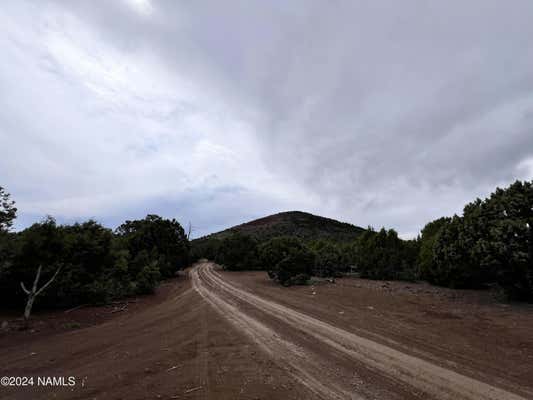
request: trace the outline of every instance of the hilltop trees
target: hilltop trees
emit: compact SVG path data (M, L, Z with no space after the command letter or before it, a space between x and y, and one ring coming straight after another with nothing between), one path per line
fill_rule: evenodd
M310 264L311 273L318 276L335 276L345 269L346 261L341 250L345 243L351 243L365 229L345 223L303 212L291 211L276 214L262 218L192 241L191 256L195 261L204 258L213 260L230 270L250 270L259 269L272 271L279 260L273 263L261 259L260 253L264 244L271 240L282 238L286 239L290 238L295 240L317 259Z

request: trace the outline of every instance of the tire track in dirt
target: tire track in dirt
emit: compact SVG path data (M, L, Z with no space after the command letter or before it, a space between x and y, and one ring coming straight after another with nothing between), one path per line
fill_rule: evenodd
M296 345L283 339L274 331L254 318L244 313L234 305L209 289L200 273L204 269L204 265L200 265L190 271L194 289L216 310L227 318L242 332L246 334L282 368L286 370L299 382L320 398L329 399L350 399L359 400L361 397L344 390L334 382L324 382L321 363L307 354Z
M201 327L198 333L198 340L196 343L196 351L197 355L195 365L195 376L199 379L197 387L201 387L202 389L197 396L206 399L208 398L209 388L209 349L208 345L209 339L208 337L209 333L209 329L206 312L207 305L203 304L201 309L199 311L199 316Z
M295 368L297 380L308 386L322 381L321 387L311 389L322 397L331 398L348 398L352 395L340 389L340 382L324 381L324 376L313 373L316 368L312 360L301 356L293 344L275 336L275 332L233 305L230 299L237 299L295 328L303 330L331 348L344 353L351 358L368 366L378 373L407 384L433 396L444 399L491 400L526 400L521 396L458 373L341 329L302 313L250 293L227 282L213 270L213 264L204 263L193 269L193 285L200 294L228 318L237 320L237 325L255 339L269 354L279 358L280 351L287 354L280 360ZM220 292L209 290L208 285Z

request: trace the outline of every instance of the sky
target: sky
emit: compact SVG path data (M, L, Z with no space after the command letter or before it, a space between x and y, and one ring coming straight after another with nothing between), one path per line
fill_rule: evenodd
M532 0L364 1L258 1L184 1L112 0L35 1L5 0L0 9L0 184L11 194L19 210L16 229L22 229L50 214L63 224L93 218L112 229L127 219L141 218L150 212L178 220L185 226L191 223L196 237L275 212L301 210L364 226L395 228L404 238L414 237L427 221L460 212L465 204L517 179L533 180L533 4Z

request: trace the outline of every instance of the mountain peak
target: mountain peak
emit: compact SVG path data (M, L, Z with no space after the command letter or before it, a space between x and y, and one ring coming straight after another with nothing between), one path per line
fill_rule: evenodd
M210 238L222 238L232 233L239 233L249 235L259 240L266 240L273 237L285 235L294 236L307 240L320 239L327 239L339 241L350 241L356 238L364 229L360 227L347 223L301 211L293 210L278 213L259 218L227 229L207 236Z

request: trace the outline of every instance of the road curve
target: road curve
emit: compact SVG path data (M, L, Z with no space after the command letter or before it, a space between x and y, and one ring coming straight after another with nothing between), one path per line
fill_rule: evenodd
M219 274L212 263L199 263L190 271L194 289L218 312L229 320L234 326L254 340L274 361L319 398L330 399L360 399L368 397L368 391L359 391L346 378L356 366L362 365L370 370L378 377L377 381L387 382L405 393L410 392L422 398L481 400L526 400L519 395L467 376L368 339L272 301L263 298L230 283ZM311 341L328 351L317 352ZM327 373L329 368L336 373Z

